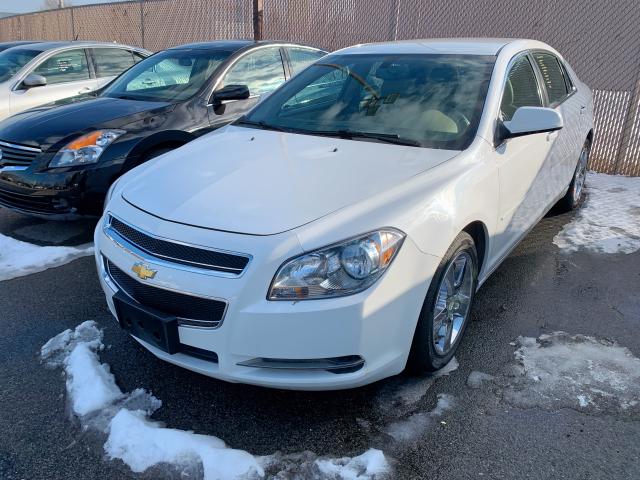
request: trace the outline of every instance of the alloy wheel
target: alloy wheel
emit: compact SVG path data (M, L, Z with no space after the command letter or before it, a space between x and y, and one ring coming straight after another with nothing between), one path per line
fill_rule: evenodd
M473 266L471 256L465 251L461 251L449 264L445 273L440 282L433 313L433 342L436 353L441 356L446 355L455 344L467 320L470 308L473 291Z

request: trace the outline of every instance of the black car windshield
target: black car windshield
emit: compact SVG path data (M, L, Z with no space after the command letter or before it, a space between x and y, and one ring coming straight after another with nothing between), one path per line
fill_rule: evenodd
M35 50L15 49L9 49L0 52L0 83L8 80L12 77L29 62L42 53L42 51Z
M294 77L236 123L250 127L281 130L292 132L445 149L462 150L470 144L476 133L495 59L495 56L427 54L397 54L391 55L369 54L341 55L337 54L326 57Z
M151 101L176 102L183 101L194 95L200 90L222 62L234 52L225 50L168 50L152 56L138 63L107 86L100 96L104 97Z

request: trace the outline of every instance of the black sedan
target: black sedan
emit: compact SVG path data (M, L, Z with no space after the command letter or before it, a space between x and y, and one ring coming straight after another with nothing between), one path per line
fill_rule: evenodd
M324 51L301 45L273 42L218 41L179 46L156 54L142 61L89 98L80 98L63 105L42 107L21 113L0 122L0 205L26 213L58 218L100 214L106 193L112 182L125 172L139 164L186 143L241 116L264 95L270 93L292 75L324 55Z

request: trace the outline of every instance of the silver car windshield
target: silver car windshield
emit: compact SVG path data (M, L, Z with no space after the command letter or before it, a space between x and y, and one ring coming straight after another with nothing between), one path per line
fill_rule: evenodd
M208 50L168 50L152 56L138 63L115 80L101 93L102 97L120 98L134 100L178 102L185 100L196 94L200 90L222 62L231 55L232 51Z
M15 49L9 49L0 52L0 83L8 80L24 67L29 62L42 53L42 51L35 50Z
M476 133L495 59L493 56L424 54L403 54L393 55L363 54L359 55L332 55L324 58L293 78L236 124L260 128L269 128L293 132L426 147L460 150L466 148Z

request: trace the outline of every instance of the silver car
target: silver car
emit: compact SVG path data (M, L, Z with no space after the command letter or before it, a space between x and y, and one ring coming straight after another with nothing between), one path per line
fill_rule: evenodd
M98 89L139 61L149 56L151 52L131 46L110 43L90 42L42 42L15 46L0 52L0 120L24 110Z

